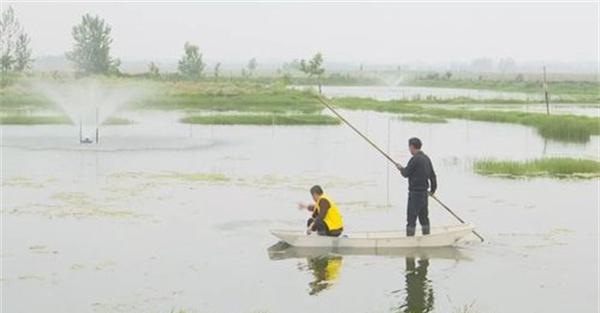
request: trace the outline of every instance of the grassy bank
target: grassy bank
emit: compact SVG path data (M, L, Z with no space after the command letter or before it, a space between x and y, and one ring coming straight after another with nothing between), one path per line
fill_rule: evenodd
M423 115L407 115L409 116L404 116L400 117L401 120L420 123L447 123L447 120L443 118L435 116Z
M13 87L6 88L0 88L0 111L12 111L35 110L46 109L44 110L52 109L56 109L49 99L41 94L21 88Z
M322 106L317 102L312 92L287 89L281 86L266 86L253 84L199 83L181 82L163 85L156 96L137 104L137 108L146 108L176 110L219 111L229 111L275 113L293 112L312 113L322 110Z
M336 125L341 122L337 119L331 116L316 114L239 114L231 115L207 115L189 116L181 119L181 122L191 124L224 125Z
M456 88L486 90L509 92L517 92L543 95L543 86L541 81L496 80L483 80L439 79L435 80L429 79L418 79L409 82L409 85L417 86L430 87ZM575 102L598 103L600 100L600 83L591 81L560 81L549 83L549 94L554 97L557 96L560 102Z
M12 116L0 116L0 124L5 125L39 125L62 124L72 124L69 118L65 116L41 116L19 115L14 115Z
M358 98L342 98L334 100L335 105L349 109L370 110L395 113L413 114L434 116L442 118L449 118L501 123L511 123L534 127L542 137L559 141L574 142L585 142L589 141L591 135L600 135L600 119L592 117L571 115L548 115L541 113L518 112L512 111L477 110L432 108L422 105L417 105L399 101L379 101L370 99Z
M529 176L543 176L566 177L574 177L583 178L600 177L600 162L592 160L588 160L565 158L548 158L546 159L540 159L525 161L506 161L484 160L475 162L474 168L477 173L484 175L496 175L512 177Z

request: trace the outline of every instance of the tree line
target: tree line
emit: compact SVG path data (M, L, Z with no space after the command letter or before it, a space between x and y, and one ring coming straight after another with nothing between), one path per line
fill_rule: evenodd
M0 17L0 71L2 76L1 81L2 85L5 85L13 74L21 73L30 68L33 61L32 56L32 51L30 45L31 39L15 15L14 10L10 6L6 9L2 10Z
M65 53L65 57L75 66L77 74L81 76L90 75L120 75L120 60L111 56L111 47L114 41L111 35L112 27L101 17L84 14L79 24L72 27L73 46L71 50ZM9 6L0 17L0 39L1 45L0 67L4 78L11 72L20 73L30 68L33 61L30 45L31 40L20 24L14 13L13 9ZM177 73L181 79L190 80L199 80L206 76L207 65L203 59L203 55L198 46L187 41L183 48L183 53L177 64ZM295 69L305 73L309 78L318 80L320 90L320 80L325 71L323 67L323 57L321 53L316 53L312 58L299 61ZM259 65L257 59L253 57L241 71L242 77L248 78L254 76ZM156 63L152 62L148 65L147 76L158 79L161 75L160 70ZM221 75L221 63L219 62L214 65L212 75L216 81Z

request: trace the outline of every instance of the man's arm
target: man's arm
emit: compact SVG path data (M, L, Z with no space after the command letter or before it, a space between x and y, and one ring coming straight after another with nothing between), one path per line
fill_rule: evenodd
M330 207L330 205L328 201L324 199L321 199L319 202L319 213L317 217L319 219L323 221Z
M402 175L402 176L407 177L411 176L413 173L415 168L415 164L414 157L410 159L405 168L400 166L399 169Z
M437 179L436 174L433 167L431 160L429 160L430 167L431 169L431 173L429 178L430 182L430 191L432 194L435 193L435 192L437 188Z

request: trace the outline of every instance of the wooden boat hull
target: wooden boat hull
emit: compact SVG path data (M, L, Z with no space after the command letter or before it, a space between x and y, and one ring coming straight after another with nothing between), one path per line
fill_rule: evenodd
M292 230L271 230L272 234L279 239L294 247L324 247L347 248L369 248L373 249L382 248L407 248L430 247L446 247L455 245L460 239L469 234L474 230L474 226L470 224L455 225L435 227L431 229L431 234L425 236L418 234L415 236L407 237L404 231L389 231L367 232L345 233L339 237L320 236L315 233L308 235L304 231Z

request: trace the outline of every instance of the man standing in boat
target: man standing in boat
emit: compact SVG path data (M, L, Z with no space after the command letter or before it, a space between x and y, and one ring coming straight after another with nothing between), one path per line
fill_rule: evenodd
M408 178L408 187L409 191L407 209L407 223L406 232L407 236L414 236L416 229L416 221L418 218L424 236L430 234L430 222L428 216L428 191L432 194L436 192L437 186L436 175L431 161L427 155L421 151L422 144L420 139L416 137L409 139L409 150L412 156L405 168L399 164L397 167L403 176Z
M298 204L300 209L306 209L312 212L312 217L307 221L308 233L316 231L320 235L337 237L340 236L343 230L343 220L339 210L335 203L331 199L330 197L325 194L320 186L316 185L309 190L314 201L314 204L309 205L302 203Z

